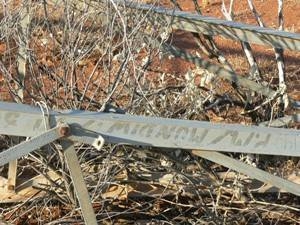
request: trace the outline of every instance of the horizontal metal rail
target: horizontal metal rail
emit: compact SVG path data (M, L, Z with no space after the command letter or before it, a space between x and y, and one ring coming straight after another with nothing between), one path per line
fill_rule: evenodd
M255 43L265 45L269 45L278 48L285 48L295 50L300 50L300 34L282 31L239 23L234 21L230 21L198 15L188 12L184 12L176 10L172 10L161 7L129 1L117 0L113 1L119 6L125 6L132 9L137 13L143 12L147 13L147 19L156 24L162 21L169 24L174 28L211 35L221 35L230 39L236 39L242 41ZM202 58L194 56L173 46L165 44L157 43L153 40L154 44L159 47L167 53L176 57L179 57L205 69L240 86L248 88L269 98L273 99L281 94L267 87L250 80L220 66ZM79 10L89 5L91 11L95 11L99 10L99 6L103 1L88 0L90 1L75 0L73 3L74 10ZM291 105L295 108L300 109L300 103L290 98L289 98ZM51 0L52 4L63 4L62 0ZM103 23L108 19L104 16L100 16Z
M118 0L113 0L114 3L119 6L125 6L134 10L138 13L144 12L147 13L147 19L156 24L161 22L158 21L162 21L166 24L170 24L171 27L175 29L179 29L192 32L201 33L211 36L215 36L220 35L229 39L239 40L245 42L252 43L286 49L300 51L300 34L272 29L270 28L265 28L253 25L246 24L234 21L230 21L201 15L189 12L185 12L177 10L164 8L165 7L156 6L149 4L140 3L132 1ZM98 10L100 4L105 1L100 1L91 0L87 1L77 0L73 1L75 9L80 10L89 5L91 11ZM52 4L62 4L62 0L51 0ZM100 16L102 21L107 18Z
M101 135L107 143L122 143L126 144L148 146L172 148L193 149L203 149L213 151L238 152L260 154L282 155L289 156L300 156L300 131L296 130L277 128L271 128L226 124L215 124L206 122L159 118L97 112L79 111L69 111L67 112L50 112L50 126L53 127L60 121L69 124L73 135L81 136L80 135L97 137L97 135ZM38 108L20 104L0 102L0 134L23 136L37 136L44 132L43 116Z
M149 11L154 12L153 21L165 21L169 22L172 28L193 32L201 33L212 36L220 35L226 38L252 43L286 49L300 51L300 34L291 32L281 31L269 28L265 28L233 21L224 20L200 15L189 12L185 12L177 10L163 8L163 7L156 6L129 1L116 0L113 2L117 2L123 6L124 2L126 6L139 11ZM151 15L149 15L149 16L151 20Z

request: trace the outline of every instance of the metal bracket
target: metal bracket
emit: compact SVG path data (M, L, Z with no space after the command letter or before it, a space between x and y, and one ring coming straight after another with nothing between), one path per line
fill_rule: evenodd
M105 140L100 134L98 137L84 136L86 135L80 136L75 135L71 135L67 138L70 140L75 142L79 142L90 145L97 149L98 150L100 150L103 146L105 142Z

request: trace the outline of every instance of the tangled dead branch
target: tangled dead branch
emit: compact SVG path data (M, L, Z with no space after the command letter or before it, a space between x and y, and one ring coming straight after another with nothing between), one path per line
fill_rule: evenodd
M1 52L0 72L4 79L3 89L10 93L11 100L31 104L42 101L51 109L87 109L97 111L106 111L107 106L111 105L115 108L134 114L219 122L251 124L269 120L278 116L280 110L275 109L276 103L275 99L283 94L281 89L274 91L270 85L263 85L239 75L219 48L217 42L209 36L193 33L197 45L204 54L199 56L183 50L174 44L177 31L172 31L167 21L160 21L154 24L148 19L152 11L137 13L120 2L111 1L82 1L76 3L71 1L22 1L22 5L11 1L3 1L1 9L0 36L0 44L5 46L5 51ZM278 194L273 192L259 191L262 184L180 149L171 152L167 149L146 148L107 144L100 151L88 145L77 144L76 149L98 223L109 224L253 224L263 224L273 222L290 224L299 223L299 199L287 193ZM67 165L61 147L58 143L54 143L21 159L18 164L18 179L30 180L33 176L37 180L27 183L30 189L23 182L23 188L31 193L30 198L23 193L18 193L19 200L0 204L1 220L16 224L55 224L82 223L82 219ZM299 174L299 163L297 159L260 159L256 166L278 174L290 171L282 176L288 177L292 174ZM6 149L13 144L10 137L0 136L0 148ZM176 72L176 68L185 65L190 68L183 72ZM202 14L197 1L191 1L194 5L197 13ZM1 176L7 174L8 166L1 167ZM249 93L249 89L260 94L254 98ZM21 25L28 22L28 16L31 22L29 27ZM171 64L173 68L165 68L165 64ZM180 9L180 5L175 1L171 1ZM255 68L255 74L259 74L259 68ZM240 158L239 154L230 157ZM169 57L166 53L174 55Z

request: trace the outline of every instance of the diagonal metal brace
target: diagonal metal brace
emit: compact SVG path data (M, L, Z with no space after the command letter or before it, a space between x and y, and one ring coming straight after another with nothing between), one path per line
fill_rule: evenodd
M67 165L69 168L69 170L74 187L77 197L81 210L85 223L89 225L97 225L96 215L95 214L89 195L84 179L81 169L80 164L78 160L74 146L72 141L68 140L63 140L61 144L64 150L64 154Z
M192 154L193 154L211 161L244 174L245 174L250 177L256 179L265 183L268 183L272 185L281 189L283 189L295 195L300 196L300 185L284 179L257 168L253 167L242 162L234 159L221 153L217 152L208 151L202 150L191 150Z
M2 166L25 155L26 155L35 150L60 138L63 137L67 136L69 134L70 130L68 125L64 123L59 123L56 127L49 130L39 135L21 143L6 150L0 153L0 166Z
M97 223L96 218L83 177L78 159L76 155L75 149L72 141L70 140L78 141L92 145L97 149L100 150L104 143L104 138L101 136L96 137L90 136L81 136L71 135L71 130L68 124L60 122L56 127L49 130L41 134L21 143L10 148L0 153L0 166L4 165L23 156L28 154L33 151L45 145L50 143L63 137L70 138L68 139L62 140L62 145L65 150L64 153L65 157L73 182L76 193L81 209L86 224L96 225Z

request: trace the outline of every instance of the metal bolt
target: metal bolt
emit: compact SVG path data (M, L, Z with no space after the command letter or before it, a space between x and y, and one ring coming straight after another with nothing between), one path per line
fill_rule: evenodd
M63 137L68 136L70 133L70 129L68 125L64 125L60 127L59 130L59 134Z
M15 190L15 186L13 185L8 185L7 188L8 191L14 191Z

